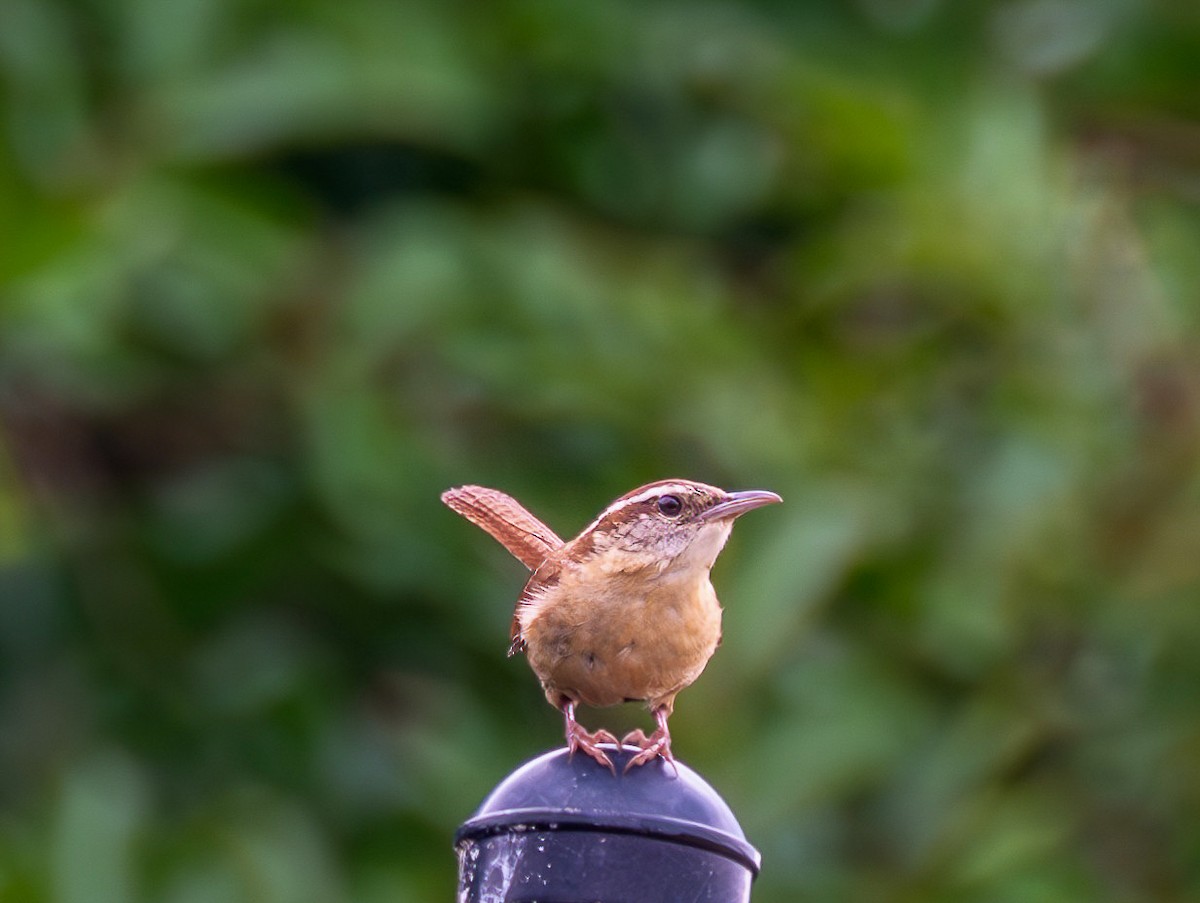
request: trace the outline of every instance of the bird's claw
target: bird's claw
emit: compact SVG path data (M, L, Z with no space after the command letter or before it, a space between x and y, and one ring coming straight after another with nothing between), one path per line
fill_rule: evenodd
M618 744L616 737L608 731L602 729L593 733L589 732L572 719L568 724L566 734L568 755L573 756L576 751L581 751L609 770L615 776L616 772L615 767L606 752L598 746L602 743Z
M622 745L632 745L638 747L640 751L631 757L623 769L623 773L628 773L631 768L645 764L655 758L660 756L670 765L677 775L678 773L671 750L671 739L669 733L662 729L657 730L648 738L641 729L636 729L625 736L622 741Z
M634 746L643 749L650 743L650 740L640 728L627 733L622 739L620 744L624 745Z

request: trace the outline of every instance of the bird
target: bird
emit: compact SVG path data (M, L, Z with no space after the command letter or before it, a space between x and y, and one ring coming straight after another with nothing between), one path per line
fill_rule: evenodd
M636 729L620 741L637 749L623 770L660 758L674 766L668 722L677 694L696 680L721 642L722 610L710 580L710 570L729 537L735 518L753 509L783 501L776 493L764 490L728 491L700 482L675 478L647 483L617 498L571 541L565 541L512 496L483 486L465 485L447 490L441 497L445 504L496 539L532 572L517 600L510 630L509 656L524 652L548 702L563 713L568 754L582 752L615 774L615 767L601 744L618 744L615 736L604 729L589 733L576 718L578 706L602 708L626 702L645 702L656 724L652 735Z

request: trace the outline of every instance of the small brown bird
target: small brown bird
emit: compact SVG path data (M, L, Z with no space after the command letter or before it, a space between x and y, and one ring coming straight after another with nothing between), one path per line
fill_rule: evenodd
M729 536L734 519L749 510L782 500L769 491L729 492L698 482L674 479L649 483L618 498L572 541L565 542L513 498L494 489L469 485L445 491L441 499L451 508L488 532L534 572L518 599L512 623L509 655L524 650L549 702L564 713L568 750L580 750L615 772L611 760L598 744L618 742L608 731L587 732L575 718L577 704L604 707L630 701L646 701L658 727L649 737L638 729L622 740L641 748L625 769L660 756L673 762L668 721L677 693L697 679L721 640L721 608L709 579L710 569Z

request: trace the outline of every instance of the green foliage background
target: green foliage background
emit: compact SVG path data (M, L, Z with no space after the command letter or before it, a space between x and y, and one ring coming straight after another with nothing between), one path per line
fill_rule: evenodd
M278 0L3 0L0 20L0 900L75 903L378 903L452 898L452 830L512 766L560 742L560 725L522 660L503 656L522 567L437 501L445 486L474 481L507 489L568 536L621 491L667 475L777 490L787 502L742 521L713 575L726 607L725 643L672 719L678 753L724 792L766 860L755 901L1186 901L1200 893L1200 8L1187 0L857 0L853 2L282 2ZM634 709L586 718L621 730L647 721Z

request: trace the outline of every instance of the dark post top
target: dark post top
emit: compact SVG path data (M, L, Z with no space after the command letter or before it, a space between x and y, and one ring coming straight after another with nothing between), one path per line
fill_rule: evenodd
M672 899L690 882L701 890L685 899L748 900L750 882L760 869L760 854L748 841L730 808L709 784L685 764L657 760L623 773L623 767L637 749L607 747L616 767L616 776L585 755L569 756L564 748L530 760L502 781L455 834L460 863L459 900L639 900Z

